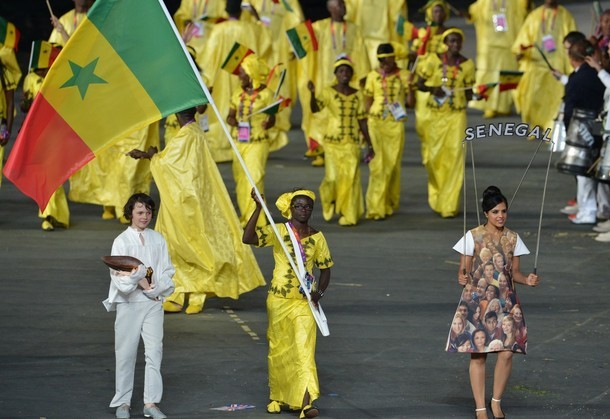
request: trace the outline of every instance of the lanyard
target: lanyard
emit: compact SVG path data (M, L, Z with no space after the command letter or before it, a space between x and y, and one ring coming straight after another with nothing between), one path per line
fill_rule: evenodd
M306 256L305 252L301 243L301 239L296 228L295 228L291 222L286 223L289 225L296 238L296 239L303 263L306 263ZM295 248L295 252L296 254L296 250Z
M505 11L506 9L506 0L502 0L502 4L500 9L498 10L500 11ZM496 11L497 13L498 9L496 1L494 0L493 3L493 7L495 13Z
M241 119L244 115L244 100L246 96L246 91L243 91L240 96L240 100L238 113L238 117ZM249 106L248 115L252 115L253 106L259 91L257 88L250 97L250 102Z
M342 51L346 51L346 38L347 24L344 20L343 24L342 37ZM333 47L333 51L337 49L337 43L335 34L334 21L331 20L331 31Z
M386 105L390 102L389 101L388 82L387 78L390 76L395 75L399 73L399 69L391 73L386 73L386 72L382 70L382 75L381 84L384 97L384 102Z
M207 12L209 0L205 0L203 11L200 15L198 12L198 6L199 0L194 0L193 3L193 19L191 20L195 21L200 20L202 16L207 16Z
M75 31L77 27L80 22L79 23L78 14L79 14L75 9L74 13L73 24L73 32Z
M549 9L545 7L542 13L541 24L541 29L543 33L552 33L553 30L556 22L556 19L558 11L558 7L553 9L553 15L551 23L550 31L547 31L545 20L546 11Z
M444 86L448 82L447 73L448 62L447 57L447 53L443 53L443 75L441 80ZM453 81L452 86L454 86L458 76L459 68L460 61L458 56L455 64L453 72L453 77L450 79ZM453 103L453 95L451 95L449 99L449 102L451 106Z

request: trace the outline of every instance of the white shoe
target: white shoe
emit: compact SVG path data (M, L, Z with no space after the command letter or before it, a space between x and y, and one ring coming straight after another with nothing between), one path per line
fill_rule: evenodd
M595 237L595 240L601 242L610 242L610 231L607 232L603 233L602 233Z
M568 205L566 206L560 210L561 213L567 215L577 214L578 212L578 205Z
M568 217L571 222L575 224L595 224L596 220L595 215L588 216L584 216L580 214L576 215L573 215Z
M129 419L130 417L130 406L126 404L123 404L117 408L116 413L116 418L119 419Z
M143 415L148 418L148 417L152 417L154 419L163 419L167 418L156 405L151 407L144 407L143 411Z
M610 231L610 220L605 220L607 221L600 222L595 226L593 227L593 231L601 233L604 233Z

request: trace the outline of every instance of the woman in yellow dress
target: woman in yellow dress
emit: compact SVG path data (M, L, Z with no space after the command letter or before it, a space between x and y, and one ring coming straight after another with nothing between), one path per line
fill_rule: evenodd
M301 411L299 418L314 418L320 413L318 409L313 403L320 395L315 359L316 337L316 324L307 300L300 290L300 284L270 224L261 228L256 228L256 224L261 212L261 204L252 190L252 196L256 207L243 233L243 242L261 247L272 246L275 264L273 276L266 303L269 323L267 337L269 341L268 366L269 372L270 402L267 407L268 413L280 413L283 407ZM286 224L276 224L285 246L292 250L291 254L302 259L304 267L311 282L311 298L315 305L322 298L330 282L330 269L334 264L324 235L308 224L313 209L315 194L311 190L298 189L291 192L282 194L275 203L277 207L288 221ZM312 274L314 266L321 270L317 281ZM288 229L292 230L298 249L294 246Z
M417 57L415 68L421 67L429 55L435 55L442 48L443 42L443 33L446 29L445 22L448 18L450 13L449 8L446 2L442 0L433 0L426 5L425 13L427 26L419 29L419 35L412 45ZM426 138L427 129L431 118L430 112L426 104L430 94L419 90L415 92L415 123L416 131L420 139L421 147L422 162L425 166L428 156L428 152Z
M18 64L14 49L0 43L0 170L2 169L4 153L4 149L11 136L15 112L15 105L14 101L15 95L15 91L22 75L20 68ZM2 177L0 174L0 186Z
M311 93L310 107L313 114L324 108L328 109L328 124L324 133L325 155L325 176L320 186L320 198L322 205L324 219L329 222L335 214L341 215L337 223L344 226L355 226L364 213L364 204L360 172L360 142L359 133L362 133L369 150L367 157L371 159L374 154L368 132L364 103L364 99L361 92L349 85L354 73L351 61L343 58L336 61L334 66L337 83L323 88L316 96L314 83L310 81L308 87Z
M265 62L256 55L252 54L245 58L240 67L239 74L241 89L233 94L230 105L230 110L226 121L232 128L232 136L258 190L263 193L266 162L269 154L270 138L268 130L274 126L276 116L258 112L273 103L273 93L264 84L269 70ZM255 206L250 197L251 186L240 163L237 159L233 159L233 174L236 185L236 198L240 213L240 221L244 227ZM265 217L260 217L259 225L267 224Z
M445 31L443 39L447 47L447 52L430 55L419 72L418 89L431 93L427 103L433 123L427 126L428 150L428 159L426 165L428 176L428 201L431 208L445 218L457 216L459 210L460 194L463 178L463 153L462 142L466 125L466 104L472 97L472 89L475 79L475 67L472 61L460 54L464 38L462 30L452 28Z
M404 54L400 45L385 43L378 46L377 55L380 64L379 68L369 73L367 77L364 90L365 104L368 114L368 125L372 144L376 154L369 164L370 171L368 188L366 193L367 219L380 220L392 215L399 208L401 163L405 139L405 129L404 124L407 117L405 107L413 107L413 97L411 89L411 73L407 70L399 69L396 63L396 58L401 58Z

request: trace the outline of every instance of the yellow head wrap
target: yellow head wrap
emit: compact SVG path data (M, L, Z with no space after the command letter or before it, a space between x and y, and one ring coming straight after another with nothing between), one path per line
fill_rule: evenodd
M250 54L242 61L241 66L247 75L251 78L252 82L252 87L256 89L266 82L266 79L269 72L269 68L266 63L255 54Z
M291 213L290 209L293 198L297 196L306 196L310 198L315 202L315 194L312 190L301 189L292 192L288 192L283 194L278 198L276 202L276 206L280 211L283 217L290 219L291 217Z
M394 50L394 52L390 53L385 53L379 54L379 53L376 55L378 59L383 58L395 56L398 59L403 59L407 57L407 52L401 43L393 42L389 43L391 44Z
M449 7L445 1L441 0L432 0L427 3L424 7L425 7L425 14L426 18L425 19L428 24L430 24L433 20L432 12L433 12L434 7L439 6L443 8L445 12L445 16L448 18L450 15L450 11Z
M459 34L461 37L463 41L464 39L464 34L462 30L458 28L450 28L446 30L445 30L442 35L443 42L444 42L446 37L451 34Z
M342 65L346 65L353 69L353 64L351 60L345 55L338 57L333 66L333 71L335 71L338 67Z

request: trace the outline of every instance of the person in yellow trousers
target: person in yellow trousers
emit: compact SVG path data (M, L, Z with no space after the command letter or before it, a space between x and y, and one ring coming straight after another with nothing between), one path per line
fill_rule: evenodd
M568 33L576 30L576 23L570 12L565 8L559 5L557 0L545 0L543 5L535 9L528 15L513 44L512 51L519 62L519 68L524 74L517 87L514 98L517 110L521 115L522 121L532 126L538 125L544 129L552 128L554 119L558 112L564 93L564 87L560 81L555 78L552 71L544 61L545 56L553 69L563 74L570 74L572 70L566 50L563 45L563 40Z
M68 228L70 220L70 214L66 194L62 184L51 197L44 211L39 210L38 216L43 219L41 228L46 231L53 231L55 227ZM32 68L24 79L23 86L24 96L20 106L24 114L28 112L34 99L40 90L45 77L49 68Z
M428 159L426 165L428 176L428 201L431 209L446 219L458 215L463 177L463 148L462 143L467 122L466 109L468 101L472 99L472 87L475 81L475 67L473 61L461 55L464 36L460 29L452 28L444 32L443 39L447 48L445 52L431 55L420 70L421 77L418 81L418 89L431 93L427 103L431 116L431 121L427 127L428 149Z
M348 60L343 58L336 61L334 65L336 84L323 88L315 95L315 86L312 81L308 85L311 93L310 108L315 113L324 108L328 109L329 118L324 137L325 151L325 176L320 186L320 197L324 219L329 222L336 213L340 216L338 223L343 226L355 226L364 213L364 204L360 172L360 132L368 146L367 160L373 159L374 154L368 132L364 102L362 92L350 86L353 75L353 64Z
M530 0L478 0L469 6L468 10L464 14L468 21L474 24L476 35L477 46L476 61L477 65L476 76L476 85L482 85L499 82L500 71L518 71L518 63L511 51L512 46L528 12ZM484 112L484 118L509 115L512 111L513 101L511 91L500 92L498 88L494 88L489 95L487 100L471 102L469 106Z
M377 53L379 68L369 73L367 77L364 92L366 108L368 113L368 123L370 136L375 153L375 157L369 162L369 181L366 197L366 219L383 220L399 209L400 193L401 163L405 140L405 122L407 118L406 107L413 107L412 76L410 71L398 68L395 60L406 57L406 53L400 44L383 43L378 46Z
M265 62L256 55L252 54L244 59L239 70L239 77L241 84L241 89L235 92L232 97L227 122L232 128L232 136L253 180L260 191L264 192L264 180L269 150L269 130L275 124L275 115L268 115L259 111L273 103L273 93L264 85L269 69ZM236 185L236 197L240 213L240 221L243 227L247 222L250 215L254 210L255 205L250 196L251 186L239 161L234 158L233 163L233 174ZM266 220L264 216L259 219L259 225L266 225Z
M174 276L175 290L164 302L163 307L165 312L181 312L187 302L185 314L195 314L202 311L206 297L238 298L242 294L265 284L263 277L252 250L241 242L242 230L229 195L208 147L206 135L195 120L196 108L190 108L176 114L181 128L160 153L154 147L147 150L133 150L128 154L135 159L150 159L151 170L160 195L161 203L155 229L163 235L167 242L171 259L176 271Z
M430 55L435 55L443 46L442 35L446 28L445 23L449 16L449 7L444 0L433 0L426 3L425 16L427 27L419 29L419 37L412 43L413 50L410 56L415 57L414 72L416 72L418 67L422 66L424 62ZM431 115L426 103L428 102L429 92L417 90L415 93L415 127L421 143L422 164L426 164L428 157L428 152L426 132L429 124Z

